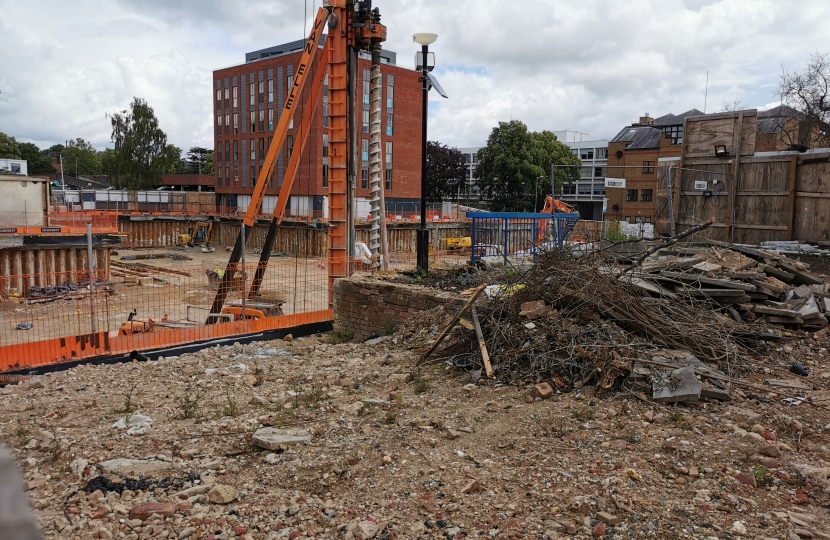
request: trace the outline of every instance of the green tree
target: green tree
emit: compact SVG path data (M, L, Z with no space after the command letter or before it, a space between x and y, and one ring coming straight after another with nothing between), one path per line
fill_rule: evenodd
M494 211L532 211L535 199L540 207L545 195L560 191L563 182L577 181L581 163L577 156L550 131L530 132L522 121L515 120L508 122L501 122L493 130L488 138L487 145L478 151L478 162L475 172L483 195L490 200L490 209ZM555 187L551 181L552 165L569 165L555 169Z
M41 151L42 155L47 161L51 161L52 157L57 157L64 152L65 146L61 144L57 144L52 146L47 149Z
M134 97L130 109L108 115L112 126L112 139L115 144L115 160L123 184L132 189L151 189L160 185L162 175L175 172L181 157L181 150L173 145L167 143L167 136L161 128L153 110L143 98Z
M69 141L68 145L63 151L63 158L64 172L66 176L88 176L101 174L102 170L101 165L101 154L89 143L80 138Z
M465 185L467 169L464 156L457 148L444 145L436 141L429 141L427 147L427 179L426 184L427 190L426 197L429 202L438 202L448 199L457 199L459 192Z
M0 158L11 159L21 159L21 150L19 144L14 137L9 136L4 133L0 132Z
M204 173L204 165L208 156L212 155L213 151L202 147L195 146L190 148L185 159L185 172L191 174L200 174Z
M206 174L210 175L214 174L215 160L213 151L210 152L205 159L202 165L202 174Z
M28 174L53 174L57 171L52 166L49 160L45 158L38 146L32 143L20 143L20 147L21 159L25 159L27 162Z

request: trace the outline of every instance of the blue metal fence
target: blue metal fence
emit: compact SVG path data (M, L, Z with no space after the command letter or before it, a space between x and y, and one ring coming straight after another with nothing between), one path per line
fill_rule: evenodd
M515 254L532 254L535 258L541 245L552 244L561 248L565 239L579 219L579 213L560 213L546 214L511 212L468 212L467 216L471 221L472 227L471 236L471 264L474 264L476 259L485 256L507 256ZM540 244L537 240L540 228L543 232L544 239Z

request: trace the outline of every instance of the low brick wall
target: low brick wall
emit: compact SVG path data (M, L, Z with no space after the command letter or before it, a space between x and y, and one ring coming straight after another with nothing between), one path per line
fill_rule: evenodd
M411 315L417 312L429 310L441 305L450 313L456 313L463 307L467 299L458 295L419 286L389 283L365 278L336 279L334 286L334 331L353 332L356 340L363 340L386 333L391 329L407 322Z

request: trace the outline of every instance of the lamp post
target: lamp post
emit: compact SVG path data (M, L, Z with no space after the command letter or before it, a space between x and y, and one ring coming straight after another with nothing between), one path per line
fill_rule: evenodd
M421 209L420 226L417 232L417 272L422 273L428 272L428 258L429 232L426 226L426 194L427 188L426 184L427 158L427 126L429 82L428 71L428 46L436 41L438 35L430 33L418 33L413 35L413 41L421 45L421 76L419 80L422 82L422 153L421 176Z

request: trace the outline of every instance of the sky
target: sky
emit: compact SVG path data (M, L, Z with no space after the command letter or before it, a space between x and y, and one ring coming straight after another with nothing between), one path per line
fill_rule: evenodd
M428 31L440 36L431 47L437 58L435 73L450 99L430 93L429 139L459 147L483 145L498 121L521 120L532 130L571 130L589 134L592 139L609 138L648 111L654 117L703 107L708 72L707 112L720 111L725 101L738 100L749 108L772 106L782 69L799 70L814 52L830 50L830 36L824 27L830 18L830 2L818 0L374 0L388 29L387 48L398 53L398 64L411 67L417 47L410 35ZM321 0L74 0L70 2L52 0L0 1L0 132L46 147L80 137L102 150L109 144L111 127L106 114L127 108L134 95L144 98L153 108L170 142L184 149L194 146L212 147L212 70L244 62L244 53L304 37L305 12L310 20Z

